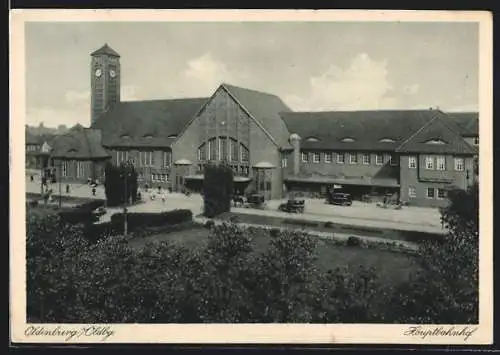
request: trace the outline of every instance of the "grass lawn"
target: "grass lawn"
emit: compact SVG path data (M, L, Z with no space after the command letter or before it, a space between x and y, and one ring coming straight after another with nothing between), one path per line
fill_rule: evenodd
M395 285L403 281L407 280L411 272L416 270L418 266L414 257L406 254L389 251L342 246L333 244L331 241L318 238L318 244L317 251L318 255L317 266L325 270L332 268L347 266L354 267L361 265L369 267L375 267L383 283ZM202 247L207 242L209 234L209 230L203 227L195 226L187 229L168 233L162 233L141 239L134 239L130 241L130 245L137 247L144 245L149 242L171 241L176 243L180 243L187 247L192 248ZM262 231L262 233L256 233L253 240L255 252L263 252L268 248L271 238L267 231Z
M414 242L425 240L435 240L441 238L441 235L423 232L397 230L358 226L354 226L345 224L331 223L327 226L324 222L296 219L238 213L233 212L229 212L220 216L219 219L226 220L233 218L237 218L238 222L271 226L280 227L286 227L296 229L301 229L305 228L316 231L321 232L348 234L367 237L373 237Z

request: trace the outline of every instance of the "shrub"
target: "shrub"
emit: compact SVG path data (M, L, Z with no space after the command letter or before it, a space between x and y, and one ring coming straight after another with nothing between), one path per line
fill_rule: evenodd
M334 223L330 221L326 221L328 222L325 222L324 227L328 228L332 228L334 227Z
M215 222L212 220L207 220L209 221L206 221L204 226L206 227L204 228L210 229L214 227L215 226Z
M30 207L37 207L38 205L38 200L30 200L28 204Z
M318 225L318 223L316 222L304 220L292 219L286 219L285 218L284 223L288 224L297 225L305 227L317 227Z
M96 216L92 212L91 210L80 209L75 207L74 209L67 210L59 212L58 214L62 220L66 223L74 225L75 224L91 224L98 220Z
M348 246L360 246L361 244L361 239L359 237L353 236L349 236L346 242L347 247Z
M180 209L158 213L127 213L127 225L129 232L140 228L154 226L171 225L192 221L192 210ZM111 216L111 222L121 230L123 230L124 218L124 213L118 213Z
M269 232L271 237L273 238L277 238L279 235L281 231L279 230L281 229L276 228L272 228Z
M94 200L87 202L79 205L76 207L82 210L86 210L93 211L103 206L104 206L105 202L104 200Z

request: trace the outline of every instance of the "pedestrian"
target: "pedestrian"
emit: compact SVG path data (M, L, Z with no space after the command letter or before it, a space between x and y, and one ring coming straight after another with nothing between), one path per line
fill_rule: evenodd
M95 196L96 196L96 189L95 185L93 185L92 190L92 195Z
M69 194L70 192L70 185L68 184L66 184L66 193Z
M34 181L34 177L33 174L30 174L30 181L33 182Z

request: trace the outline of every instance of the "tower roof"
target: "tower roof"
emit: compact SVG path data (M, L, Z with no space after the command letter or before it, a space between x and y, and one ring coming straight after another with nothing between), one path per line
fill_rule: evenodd
M102 46L102 47L91 53L91 56L103 55L107 55L112 56L119 57L121 56L106 43Z

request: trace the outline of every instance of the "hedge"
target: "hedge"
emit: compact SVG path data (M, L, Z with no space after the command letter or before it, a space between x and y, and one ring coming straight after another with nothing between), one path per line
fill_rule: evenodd
M105 200L94 200L78 205L77 208L85 210L88 210L93 211L105 205Z
M92 212L92 210L81 209L76 207L75 209L63 211L59 212L58 214L64 222L71 224L91 224L97 221L99 219Z
M185 222L192 221L192 211L187 209L180 209L159 213L127 213L127 226L129 231L139 228L146 227L177 224ZM111 223L121 229L123 229L124 219L124 213L118 213L111 216Z

